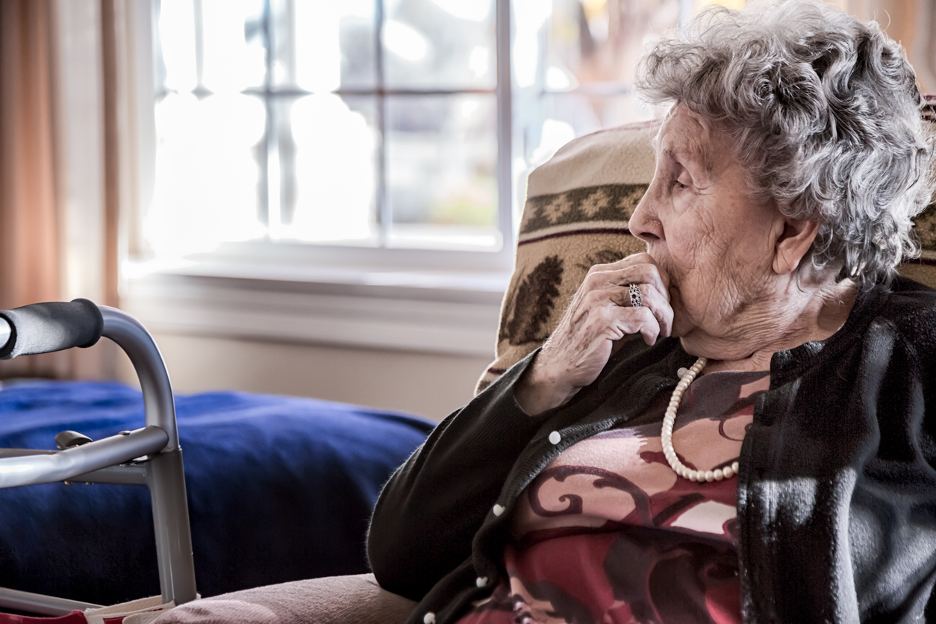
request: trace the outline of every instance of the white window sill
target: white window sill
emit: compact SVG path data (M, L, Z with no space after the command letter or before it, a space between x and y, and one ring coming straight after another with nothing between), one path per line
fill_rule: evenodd
M442 353L493 358L501 301L511 273L503 271L410 270L398 267L309 266L301 262L288 267L257 263L202 262L160 267L150 262L127 265L121 306L141 321L150 331L252 339Z

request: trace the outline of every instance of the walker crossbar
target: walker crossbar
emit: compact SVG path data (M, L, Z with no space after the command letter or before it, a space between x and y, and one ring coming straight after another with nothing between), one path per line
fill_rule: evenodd
M147 485L151 493L162 601L181 604L197 598L181 449L179 445L173 394L164 362L150 334L134 319L121 311L82 300L69 303L42 303L0 312L0 358L91 346L103 335L124 349L134 367L142 389L145 413L145 427L60 451L25 449L0 449L0 488L46 483L55 481ZM59 615L96 605L14 590L0 588L0 607L24 610L44 615Z
M0 461L0 488L64 481L70 480L79 475L128 462L135 458L158 452L165 447L168 437L164 430L149 426L126 434L117 435L80 446L60 451L39 454L15 455L16 449L8 450Z
M100 608L100 605L41 595L15 590L0 588L0 603L6 608L52 616L66 614L76 610L84 611L88 609Z

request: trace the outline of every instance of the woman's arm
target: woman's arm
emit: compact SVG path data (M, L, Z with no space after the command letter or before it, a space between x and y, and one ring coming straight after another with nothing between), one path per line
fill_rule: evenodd
M513 367L479 396L438 425L426 441L393 475L382 491L371 521L367 543L368 559L378 582L386 589L418 601L445 575L470 557L472 538L496 502L502 486L520 453L548 416L528 416L514 400L514 386L536 356L535 352Z

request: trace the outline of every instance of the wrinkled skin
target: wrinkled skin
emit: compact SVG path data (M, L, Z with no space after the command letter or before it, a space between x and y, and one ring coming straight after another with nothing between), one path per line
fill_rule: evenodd
M661 337L678 336L687 352L711 359L706 370L767 370L773 352L830 336L844 323L858 289L849 281L836 284L830 275L821 275L807 267L797 270L815 237L819 224L785 217L772 201L754 201L748 191L747 175L726 135L683 105L673 106L658 135L656 170L651 185L630 219L630 231L647 243L647 251L590 270L554 332L514 391L524 411L533 415L564 403L583 387L593 382L607 362L617 341L630 334L640 334L649 345ZM634 282L641 288L643 307L631 308L627 287Z

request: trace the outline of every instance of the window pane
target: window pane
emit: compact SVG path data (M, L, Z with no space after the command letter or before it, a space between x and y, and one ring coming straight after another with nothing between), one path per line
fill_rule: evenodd
M495 13L493 0L382 0L385 4L386 21L382 32L387 86L393 88L475 88L493 89L496 85Z
M545 61L544 77L547 88L560 90L581 86L606 83L632 84L636 63L647 44L679 25L680 0L584 0L580 2L553 0L552 15L549 40L548 57Z
M144 225L147 240L157 254L173 256L211 250L223 242L240 241L263 236L266 230L258 217L262 205L261 163L265 157L264 143L265 111L260 99L238 94L211 96L199 101L191 94L171 94L156 104L157 147L154 197Z
M158 42L162 44L157 57L161 62L161 72L157 72L157 92L167 89L183 92L193 90L197 85L195 17L193 0L165 0L158 4Z
M158 5L158 37L159 51L158 62L161 66L157 72L157 92L168 90L180 92L192 91L200 85L214 92L236 92L248 87L262 86L265 74L265 40L263 30L263 0L162 0Z
M464 95L387 98L386 169L389 199L393 220L388 243L395 246L430 247L500 248L501 240L497 227L497 187L496 176L497 154L495 96Z
M607 127L653 118L654 110L640 101L636 94L607 95L573 92L544 94L536 98L518 102L517 107L521 130L523 156L528 167L534 167L546 161L564 144L574 138Z
M236 92L248 87L263 86L266 69L266 50L263 33L263 0L201 0L201 14L203 50L203 62L202 83L208 89L215 92Z
M375 201L376 176L375 155L375 102L371 97L342 97L332 94L322 93L280 103L278 107L282 112L277 116L285 121L279 135L280 161L283 184L281 226L276 236L308 241L375 245L378 241Z
M375 0L274 0L275 30L274 85L284 87L295 87L314 92L325 92L343 88L374 88L376 84L375 56Z

